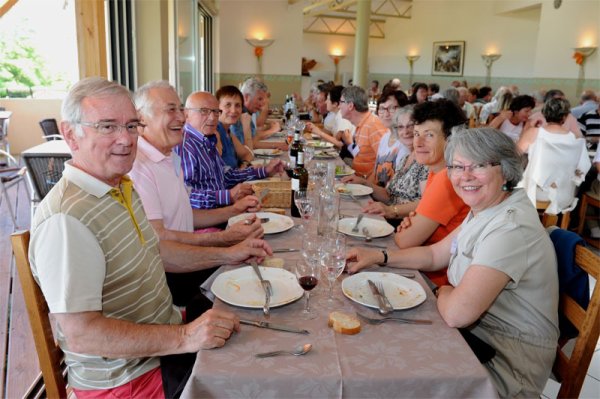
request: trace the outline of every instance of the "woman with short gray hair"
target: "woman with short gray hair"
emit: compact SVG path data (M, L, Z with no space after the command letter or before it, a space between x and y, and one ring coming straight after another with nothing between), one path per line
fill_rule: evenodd
M570 105L569 101L563 98L551 98L543 105L542 114L546 120L546 125L524 131L520 139L518 140L517 145L523 153L528 153L529 148L536 140L539 135L570 135L574 138L576 138L575 134L567 129L563 125L570 112Z
M348 255L348 269L351 274L376 264L427 271L442 270L447 264L449 284L435 288L438 311L448 326L460 329L469 344L478 339L484 344L471 347L489 373L500 397L539 397L548 379L554 359L558 337L558 287L557 264L553 245L539 219L537 212L522 189L512 189L522 174L522 156L513 141L499 130L488 128L454 131L445 150L448 174L455 191L471 209L461 226L433 245L386 252L364 248L353 248ZM478 349L487 346L486 354Z

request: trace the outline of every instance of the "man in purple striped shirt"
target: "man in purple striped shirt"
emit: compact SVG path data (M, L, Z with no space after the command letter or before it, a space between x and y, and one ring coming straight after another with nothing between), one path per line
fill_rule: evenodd
M268 176L282 173L284 169L283 163L279 160L273 160L265 167L250 167L245 169L229 168L220 157L216 147L217 137L216 137L218 118L220 113L218 100L210 93L206 92L195 92L188 97L186 103L186 123L184 127L184 140L179 150L185 183L192 188L190 195L190 203L194 209L210 209L231 204L244 197L253 193L252 189L249 185L241 183L249 180L262 179Z

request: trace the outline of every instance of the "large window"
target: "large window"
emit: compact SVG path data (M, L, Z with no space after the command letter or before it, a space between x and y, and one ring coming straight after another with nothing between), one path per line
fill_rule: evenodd
M212 17L205 7L197 0L179 0L176 2L177 52L177 87L183 100L191 93L198 90L213 91L212 66Z
M20 0L0 18L0 97L61 98L72 84L79 79L74 1L56 0Z

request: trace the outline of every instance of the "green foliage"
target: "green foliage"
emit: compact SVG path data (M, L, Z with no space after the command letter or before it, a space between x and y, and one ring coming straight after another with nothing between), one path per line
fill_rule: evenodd
M30 95L31 91L34 86L51 86L57 79L52 77L45 69L45 63L35 47L31 44L26 32L15 32L11 35L7 34L0 36L0 96L9 92L16 97L24 97Z

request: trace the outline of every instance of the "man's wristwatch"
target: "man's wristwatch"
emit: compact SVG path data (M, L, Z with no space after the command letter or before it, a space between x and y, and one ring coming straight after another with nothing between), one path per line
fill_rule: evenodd
M387 265L388 259L388 255L387 250L383 249L381 251L384 257L384 259L382 263L379 263L379 266L382 267Z

